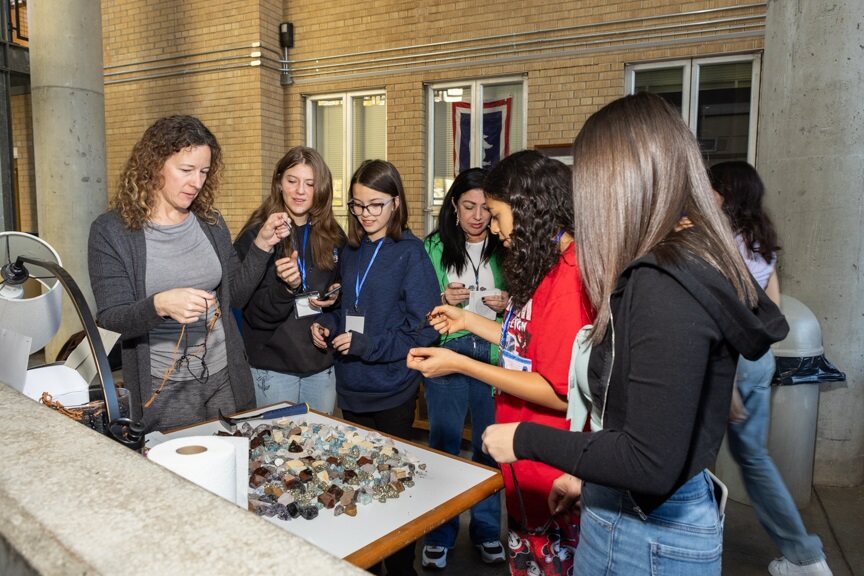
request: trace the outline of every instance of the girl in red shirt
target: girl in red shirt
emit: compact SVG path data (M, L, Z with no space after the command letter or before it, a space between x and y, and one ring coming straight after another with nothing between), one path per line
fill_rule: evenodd
M502 160L490 173L485 181L486 203L492 217L490 226L508 251L502 267L511 298L504 315L503 325L456 307L438 306L430 315L432 324L443 334L465 329L500 346L499 366L492 366L443 348L415 348L410 351L407 364L430 378L459 372L489 384L496 392L496 423L532 421L567 430L571 428L566 417L569 364L573 341L578 330L590 321L590 308L584 297L572 239L571 171L566 166L535 151L522 151ZM553 575L568 574L578 537L578 512L569 511L553 515L547 504L553 481L563 472L539 462L519 461L502 467L509 522L509 562L511 575L534 574Z

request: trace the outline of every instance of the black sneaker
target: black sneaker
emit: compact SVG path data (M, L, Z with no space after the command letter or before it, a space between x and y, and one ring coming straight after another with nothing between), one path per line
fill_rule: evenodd
M499 541L495 540L484 542L475 546L480 553L481 559L484 563L491 564L501 563L506 561L506 558L503 546Z
M446 567L448 548L441 546L433 546L427 545L423 547L422 553L421 562L423 568L439 569L443 569Z

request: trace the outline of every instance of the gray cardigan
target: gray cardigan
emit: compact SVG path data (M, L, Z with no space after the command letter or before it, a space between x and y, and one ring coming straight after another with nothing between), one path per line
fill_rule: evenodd
M156 312L152 294L148 298L145 291L146 267L146 244L143 230L134 231L127 228L116 211L110 211L99 216L91 225L88 247L88 267L97 307L97 323L103 327L121 334L123 377L132 399L132 417L139 421L142 416L142 404L151 393L149 331L164 320ZM216 291L222 315L230 381L237 410L255 407L255 398L250 369L239 330L230 311L232 307L243 308L262 278L270 254L253 245L242 264L234 251L228 229L220 214L212 225L198 218L199 223L218 256L222 269L222 280Z

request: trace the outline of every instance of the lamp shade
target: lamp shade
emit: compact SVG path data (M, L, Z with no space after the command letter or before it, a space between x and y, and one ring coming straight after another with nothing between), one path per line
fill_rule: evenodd
M31 338L31 353L43 348L59 329L61 317L62 295L62 286L51 272L37 265L26 265L28 278L21 288L11 285L5 277L0 280L0 327L10 330ZM1 232L0 237L0 260L5 271L22 256L62 265L57 252L47 243L35 236L20 232Z

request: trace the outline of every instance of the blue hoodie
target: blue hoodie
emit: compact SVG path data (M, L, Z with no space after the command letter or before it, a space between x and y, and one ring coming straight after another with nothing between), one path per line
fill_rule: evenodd
M364 237L358 249L346 246L341 257L342 296L340 309L322 315L317 322L330 330L330 339L345 331L345 314L358 314L364 316L364 334L353 333L350 348L347 355L336 354L336 376L339 407L353 412L366 413L392 409L406 402L418 392L420 374L406 367L406 356L412 347L433 345L438 339L437 331L425 323L425 317L440 301L437 279L433 267L421 241L406 229L398 243L386 236L362 286L355 311L356 280L359 276L361 281L378 244Z

